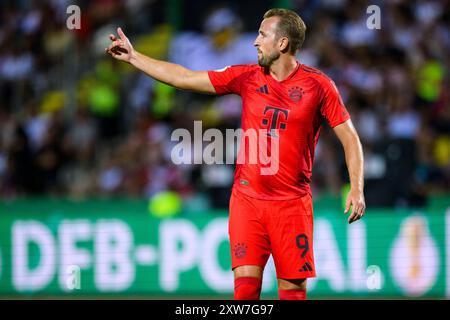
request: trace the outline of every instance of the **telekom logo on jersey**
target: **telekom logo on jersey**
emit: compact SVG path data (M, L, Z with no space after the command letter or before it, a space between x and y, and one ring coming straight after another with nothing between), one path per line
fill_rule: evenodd
M214 128L209 128L203 132L202 121L194 121L193 136L189 130L182 128L177 129L172 132L171 141L179 142L171 148L171 159L173 163L177 165L188 164L208 164L206 165L222 164L259 165L260 175L274 175L278 172L279 166L279 129L276 128L274 123L278 119L270 119L273 121L266 121L267 129L226 129L224 133L218 129ZM284 125L282 122L280 129L284 129Z

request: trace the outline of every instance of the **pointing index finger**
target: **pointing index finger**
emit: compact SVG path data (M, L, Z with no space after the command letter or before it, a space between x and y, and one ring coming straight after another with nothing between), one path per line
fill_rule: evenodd
M119 36L123 41L124 39L125 41L126 37L124 33L120 27L118 27L117 30Z

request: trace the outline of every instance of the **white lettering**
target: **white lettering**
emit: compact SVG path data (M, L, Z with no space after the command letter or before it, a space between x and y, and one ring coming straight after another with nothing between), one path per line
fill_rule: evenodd
M348 256L349 276L350 286L353 291L358 291L367 289L366 282L366 272L367 262L366 251L366 231L364 221L360 221L356 224L348 225Z
M77 242L82 241L88 241L91 237L91 228L88 220L72 220L74 221L63 220L60 224L58 233L60 245L60 268L59 279L60 287L64 290L73 290L67 286L68 280L65 271L72 270L71 266L78 266L78 268L89 268L91 263L91 253L85 249L77 248Z
M13 279L13 286L19 291L36 291L45 288L51 281L54 275L56 266L55 259L55 246L54 239L49 229L44 225L37 221L16 221L12 227L12 241L13 263L12 267ZM38 247L39 251L38 255L31 256L29 249L29 245L33 243ZM38 260L38 265L30 270L30 262Z
M70 5L69 7L68 5L66 12L68 14L72 14L67 18L66 22L66 25L69 30L77 29L81 29L81 10L79 6L75 5Z
M229 291L233 290L233 274L231 269L223 270L218 263L219 259L217 255L220 243L228 241L227 218L217 218L208 224L203 233L203 236L201 244L201 251L199 268L202 276L208 285L210 287L218 292Z
M194 267L197 259L197 253L198 231L194 224L186 220L179 220L175 221L165 221L160 224L160 255L161 259L160 268L160 284L163 290L168 291L175 291L179 285L179 276L180 272L188 270ZM179 245L181 245L181 249L178 249Z
M377 5L369 5L366 11L367 14L372 14L367 18L366 23L367 28L372 30L375 29L381 29L381 10L379 6Z
M101 220L97 222L95 237L95 254L96 258L95 275L95 283L100 291L122 291L129 288L135 278L135 266L133 261L131 261L131 249L133 249L133 240L132 233L127 224L119 220Z

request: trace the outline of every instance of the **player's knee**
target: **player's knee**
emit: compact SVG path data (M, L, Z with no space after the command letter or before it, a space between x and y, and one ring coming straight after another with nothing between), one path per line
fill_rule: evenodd
M278 287L279 287L278 291L280 300L306 300L306 283L307 283L306 279L278 279Z
M234 281L234 300L260 300L261 287L262 279L255 277L237 277Z
M235 279L241 277L249 277L262 278L263 270L260 266L252 265L242 265L244 266L239 266L233 269L234 277Z
M306 278L296 279L280 279L279 277L278 282L278 288L282 290L302 290L306 289L307 280Z

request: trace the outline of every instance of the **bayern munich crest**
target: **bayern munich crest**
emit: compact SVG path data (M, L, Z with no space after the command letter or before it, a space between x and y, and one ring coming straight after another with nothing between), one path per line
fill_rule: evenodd
M288 91L290 99L294 101L294 102L298 102L302 97L304 93L303 89L297 86L290 88Z
M237 243L234 247L234 254L236 258L240 259L245 257L247 253L247 248L248 248L246 244L242 243Z

